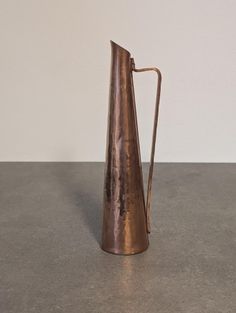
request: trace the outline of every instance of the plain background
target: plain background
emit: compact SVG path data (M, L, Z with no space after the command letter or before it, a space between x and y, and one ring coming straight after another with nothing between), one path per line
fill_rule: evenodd
M128 49L134 57L137 67L158 66L163 73L163 83L156 155L156 161L165 162L236 162L236 157L236 94L235 90L236 74L235 62L236 50L235 34L236 26L235 10L236 4L235 0L211 0L115 1L101 0L97 1L59 0L0 0L0 161L103 161L105 154L110 66L110 39ZM155 73L134 73L135 87L143 161L149 160L156 81Z

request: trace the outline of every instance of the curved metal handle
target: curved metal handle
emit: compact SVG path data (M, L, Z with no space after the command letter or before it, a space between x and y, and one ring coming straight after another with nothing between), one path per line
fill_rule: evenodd
M150 223L150 206L151 200L152 182L153 174L154 162L155 148L157 132L159 109L160 98L161 88L162 77L161 73L159 69L155 67L141 68L139 69L135 68L135 64L133 58L132 61L132 69L134 72L138 72L155 71L157 74L158 79L157 82L157 89L156 98L155 109L154 118L153 133L152 140L151 153L149 169L148 182L147 190L146 205L146 217L147 227L147 231L149 234L151 230Z

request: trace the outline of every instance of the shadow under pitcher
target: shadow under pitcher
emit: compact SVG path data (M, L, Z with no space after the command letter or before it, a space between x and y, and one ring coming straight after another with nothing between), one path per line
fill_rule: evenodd
M103 219L102 240L101 248L106 251L115 254L129 255L143 252L148 248L149 242L148 234L150 233L150 206L152 183L154 160L156 138L161 86L161 74L159 69L154 67L137 69L133 59L128 51L111 41L111 68L108 123L106 160L105 171L104 194ZM142 170L135 101L133 81L133 72L144 72L147 71L155 71L157 74L157 89L151 152L146 200L145 202Z

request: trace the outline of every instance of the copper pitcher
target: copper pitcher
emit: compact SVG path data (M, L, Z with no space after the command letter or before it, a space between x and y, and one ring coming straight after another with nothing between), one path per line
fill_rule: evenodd
M149 242L148 234L150 233L150 204L154 161L155 145L156 140L159 105L161 85L161 73L156 67L137 69L135 68L134 59L131 57L130 52L111 41L111 50L112 54L110 84L109 109L108 120L107 147L105 173L103 219L102 242L101 248L108 252L116 254L128 255L143 252L148 248ZM145 71L155 71L158 77L157 84L156 106L155 107L153 133L146 202L145 203L141 161L136 111L133 81L133 72L143 72Z

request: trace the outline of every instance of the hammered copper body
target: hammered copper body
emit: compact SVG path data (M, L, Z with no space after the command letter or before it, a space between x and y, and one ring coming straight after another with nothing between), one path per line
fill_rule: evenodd
M102 243L102 249L110 253L126 255L140 253L148 248L149 242L148 234L150 230L149 213L152 177L157 123L160 93L160 75L158 82L158 89L156 103L151 161L149 173L148 187L147 206L145 206L142 171L140 153L136 111L134 93L132 71L158 70L155 68L135 69L134 63L128 51L111 41L112 55L111 68L109 106L106 161L105 172L103 220Z

